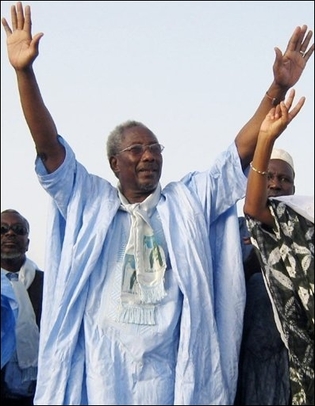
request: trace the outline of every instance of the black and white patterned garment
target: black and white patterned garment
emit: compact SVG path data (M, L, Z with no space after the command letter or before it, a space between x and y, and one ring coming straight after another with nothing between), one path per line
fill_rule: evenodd
M314 223L306 219L284 203L273 199L268 201L268 203L276 224L275 229L263 227L261 223L246 215L247 225L250 232L253 244L258 250L265 282L273 303L275 318L283 340L288 348L290 361L290 376L293 405L314 405Z

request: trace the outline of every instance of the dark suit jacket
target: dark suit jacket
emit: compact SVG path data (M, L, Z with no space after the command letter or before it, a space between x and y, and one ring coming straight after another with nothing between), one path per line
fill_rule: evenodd
M40 270L36 270L34 279L32 283L27 290L33 307L36 318L36 322L39 328L40 326L40 321L42 309L43 285L44 272ZM33 404L33 397L29 398L24 398L22 397L19 401L6 398L5 391L4 375L6 364L1 371L1 400L3 400L16 404L24 405L29 404Z
M28 289L28 293L35 312L37 325L40 326L40 321L42 309L43 286L43 284L44 272L40 270L36 270L35 277L32 283Z

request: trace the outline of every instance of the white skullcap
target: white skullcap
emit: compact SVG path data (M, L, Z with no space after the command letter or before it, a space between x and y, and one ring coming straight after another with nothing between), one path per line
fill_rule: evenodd
M273 148L272 153L270 159L278 159L287 162L292 168L294 172L294 165L292 156L286 151L282 149Z

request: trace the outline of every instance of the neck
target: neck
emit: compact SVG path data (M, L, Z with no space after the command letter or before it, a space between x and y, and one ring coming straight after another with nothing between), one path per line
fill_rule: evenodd
M5 258L1 257L1 268L2 268L10 272L18 272L21 268L25 262L26 258L25 256L21 256L17 258Z
M124 190L123 188L119 188L121 192L131 205L132 204L136 203L140 203L142 202L156 190L156 188L150 190L144 191L145 190L136 191L132 191Z

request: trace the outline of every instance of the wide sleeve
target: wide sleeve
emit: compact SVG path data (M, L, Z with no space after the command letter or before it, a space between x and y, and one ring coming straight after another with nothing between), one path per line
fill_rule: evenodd
M18 303L15 297L15 294L12 287L10 282L6 276L5 272L1 271L1 369L10 359L16 347L15 326L18 314Z
M198 199L201 203L208 227L210 230L210 224L216 220L220 215L229 209L245 196L247 181L246 175L242 169L240 160L235 143L232 143L227 150L221 153L216 159L210 169L202 172L192 172L188 174L181 180L192 192L196 194Z

